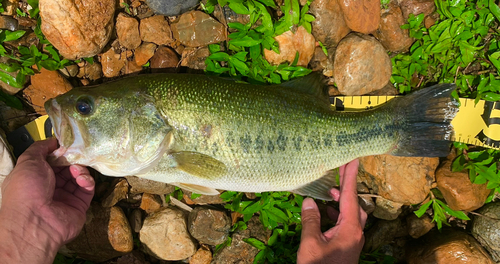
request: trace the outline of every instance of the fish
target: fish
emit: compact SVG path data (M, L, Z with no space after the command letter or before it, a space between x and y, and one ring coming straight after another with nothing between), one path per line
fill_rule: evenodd
M321 74L313 74L277 85L256 85L214 76L190 74L148 74L130 77L90 87L75 88L46 102L45 107L52 123L60 147L50 155L49 164L60 166L78 164L91 167L108 176L134 176L175 185L199 194L216 195L221 190L248 192L287 191L330 201L329 191L336 182L332 170L359 157L382 154L401 156L440 157L448 155L453 134L451 121L458 111L458 105L451 95L455 88L455 84L440 84L393 99L383 105L364 111L349 112L332 110Z

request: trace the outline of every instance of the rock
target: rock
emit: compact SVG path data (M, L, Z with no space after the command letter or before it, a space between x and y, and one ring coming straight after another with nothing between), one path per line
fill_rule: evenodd
M130 186L130 193L134 194L141 193L147 193L154 194L163 195L171 193L175 190L174 186L163 183L150 180L133 176L129 176L124 178L126 178Z
M500 221L496 219L500 219L500 202L493 202L486 205L477 212L483 215L474 217L472 224L471 232L474 237L487 249L495 261L496 262L500 262Z
M200 47L226 40L226 29L224 25L220 23L204 12L198 11L191 11L182 15L177 22L172 24L172 31L175 39L180 41L182 45L190 47Z
M196 247L187 230L185 216L182 210L166 208L147 216L140 232L140 239L147 252L160 259L167 260L180 260L188 258L196 253Z
M142 40L146 42L152 42L158 45L167 45L171 44L174 40L172 38L172 32L168 23L164 16L156 15L156 16L145 18L140 21L140 35Z
M317 46L319 47L316 47L312 58L310 62L309 63L310 66L313 71L321 71L325 70L328 66L330 64L333 68L333 63L329 62L329 58L326 56L321 47Z
M435 225L435 224L432 220L432 218L427 214L422 215L422 217L418 218L415 214L411 213L406 219L407 226L408 230L408 234L412 237L416 239L424 235L432 229Z
M118 76L119 75L127 60L125 54L117 54L113 48L110 48L109 50L104 53L103 52L100 56L100 60L102 65L102 69L104 76L109 78Z
M135 209L129 214L128 218L132 232L139 233L143 223L142 215L142 211L139 209Z
M73 77L77 76L80 70L80 68L75 64L71 64L73 65L69 65L65 67L66 70L68 74L68 77Z
M407 205L413 204L417 204L423 201L428 195L435 177L434 173L439 163L439 158L407 157L397 157L389 155L378 155L360 158L360 166L359 181L364 182L376 193L389 200Z
M120 207L114 207L106 208L102 207L97 203L93 202L87 212L86 222L81 232L76 239L66 245L63 251L72 255L96 262L102 262L125 254L132 251L133 247L133 240L131 230L126 217Z
M48 100L66 92L72 89L72 86L69 81L64 78L58 71L50 71L42 68L39 73L32 76L31 79L31 85L24 90L24 96L31 102L33 107L37 113L43 115L47 114L44 107L44 103Z
M424 13L426 17L427 16L433 13L436 9L435 2L432 0L402 0L399 5L400 5L404 19L404 22L408 20L410 14L414 14L416 16L422 13Z
M361 207L366 213L368 215L374 212L376 207L376 205L372 198L370 197L363 196L359 196L358 198L358 202Z
M212 254L210 250L207 246L203 245L198 250L189 260L189 264L210 264L212 260Z
M437 13L432 13L432 14L425 17L424 20L424 26L428 29L436 23L436 22L439 18L439 14Z
M194 199L191 200L192 192L185 190L183 190L184 196L186 198L187 198L192 201L192 204L200 205L219 204L224 204L225 202L224 200L219 197L219 195L203 195L199 196Z
M446 231L436 232L432 232L409 244L406 251L408 253L406 258L409 264L425 264L430 263L443 264L454 263L487 264L492 264L494 263L491 258L487 253L474 238L461 231L447 230Z
M18 30L18 20L10 16L1 16L0 14L0 29L5 29L10 31L14 31Z
M128 49L136 49L141 43L141 38L139 32L139 22L135 18L131 17L124 13L119 13L117 17L116 26L116 31L118 38L120 44Z
M275 39L278 43L280 53L278 54L271 50L264 49L264 56L269 63L273 64L278 65L285 62L293 62L296 56L297 51L299 54L299 58L297 64L299 66L307 66L309 62L312 58L315 50L316 42L312 34L308 33L304 27L300 26L295 34L291 31L287 31L280 35L275 37Z
M151 9L157 14L161 14L167 16L176 16L186 12L191 9L194 9L198 4L201 0L146 0L146 2Z
M126 75L130 75L132 74L136 75L140 73L143 69L143 67L136 64L135 60L130 61L128 60L127 60L123 69L123 73Z
M156 51L153 56L150 60L150 66L153 72L157 72L159 71L154 69L162 69L166 68L169 70L163 70L163 72L175 72L177 69L178 64L179 66L179 60L178 56L176 52L170 48L165 46L160 46Z
M392 72L392 65L385 49L376 39L370 36L353 33L343 39L339 44L336 51L333 74L339 90L343 95L363 95L382 88L388 83Z
M151 262L147 261L143 253L137 250L135 250L130 253L118 258L115 263L118 264L148 264Z
M150 214L160 209L162 205L162 201L161 200L157 195L146 193L144 193L141 201L140 208L146 212L148 214Z
M208 47L204 47L202 48L187 48L183 50L181 61L181 66L186 67L193 70L203 70L206 68L205 61L206 59L210 54Z
M475 184L470 181L469 174L466 170L461 172L451 172L452 160L448 158L436 172L436 180L438 189L440 190L449 207L454 210L473 211L483 206L486 199L492 190L487 189L487 184Z
M316 19L312 23L312 34L316 40L320 41L328 48L336 47L341 40L351 31L344 20L344 16L337 0L314 0L310 6L310 12Z
M1 163L0 170L0 186L1 186L4 180L10 173L13 170L14 166L14 162L13 155L10 149L6 140L6 136L3 130L0 129L0 165ZM0 208L1 206L2 196L1 189L0 190Z
M148 42L144 42L136 49L134 55L135 63L142 66L148 62L150 58L152 58L155 53L157 46L156 44Z
M93 56L100 53L109 40L113 27L113 20L115 9L115 2L112 0L92 0L86 1L54 0L44 0L39 3L40 14L42 21L41 29L47 39L59 52L63 56L69 59L74 59Z
M373 216L374 216L380 219L389 220L393 220L397 218L401 213L403 204L388 200L381 197L377 197L376 200L376 206L373 212Z
M407 235L406 228L403 223L399 218L394 220L380 220L375 223L365 234L365 242L363 250L367 252L372 252L372 251L380 248L384 245L391 243L394 239L398 237L402 237Z
M2 101L0 101L0 128L7 134L23 126L32 121L33 121L33 117L31 112L29 112L25 109L21 109L21 110L13 108L8 106ZM14 153L15 155L19 155L22 153Z
M368 94L368 95L379 96L387 96L398 95L399 93L397 89L395 88L393 84L389 82L389 83L386 84L382 89L376 90Z
M19 0L3 0L1 2L4 9L3 15L13 16L16 14L16 10L19 6Z
M112 187L109 188L107 193L103 196L102 202L102 206L105 207L111 207L115 205L119 201L127 198L127 195L129 186L127 182L124 178L115 178L111 184Z
M84 67L80 67L77 77L80 78L86 78L92 81L95 81L101 78L103 73L102 67L100 63L95 61L91 64L92 63L85 63Z
M373 34L381 43L388 51L395 52L407 52L413 43L413 39L409 37L409 33L407 29L401 29L401 26L407 23L407 20L404 20L400 7L394 3L391 3L387 9L382 10L380 25L379 27Z
M257 216L253 216L247 223L248 228L245 230L237 230L232 236L232 241L230 245L222 249L214 256L213 263L224 264L230 264L234 263L245 264L251 264L259 250L247 243L242 240L245 238L253 237L265 243L269 238L271 234L271 230L266 229L262 224Z
M229 232L231 228L231 220L224 211L216 210L206 207L201 206L197 207L189 213L188 222L188 229L191 235L200 242L206 244L214 246L223 243L227 239Z
M215 8L215 9L212 15L219 21L220 21L226 24L229 23L235 23L237 22L245 25L246 24L250 22L250 15L238 14L231 9L228 5L226 5L221 8ZM227 29L231 32L236 32L237 30L231 28Z
M357 1L343 0L339 0L339 4L342 11L344 15L344 19L348 27L353 31L359 32L365 34L369 34L376 30L379 24L380 18L380 1L374 0L361 0Z

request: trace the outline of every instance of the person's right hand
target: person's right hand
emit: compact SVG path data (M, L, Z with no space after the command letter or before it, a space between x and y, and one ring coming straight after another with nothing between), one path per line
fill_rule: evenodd
M340 191L336 189L332 189L330 193L335 201L339 201L339 213L332 208L328 208L329 217L337 221L336 226L323 233L321 232L320 215L319 209L313 199L309 198L304 199L302 207L302 233L301 242L297 256L297 264L335 263L347 264L352 263L358 263L359 258L364 242L364 238L363 229L366 223L367 215L359 205L358 202L356 178L359 164L359 160L355 160L345 165L340 167Z

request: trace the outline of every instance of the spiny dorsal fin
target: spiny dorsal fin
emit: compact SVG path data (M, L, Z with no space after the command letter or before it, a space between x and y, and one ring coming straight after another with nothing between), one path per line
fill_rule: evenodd
M178 187L192 192L193 193L201 194L206 195L218 195L219 193L217 190L212 188L198 185L193 184L181 183L171 183L174 185L178 186Z
M321 72L313 72L306 76L299 78L280 84L279 86L287 88L299 93L307 94L312 95L317 98L328 103L329 105L328 92L328 87L325 83L325 78Z
M338 169L334 169L336 170L331 170L327 172L324 176L314 181L295 190L292 190L291 192L305 196L307 196L318 199L329 201L333 199L330 194L330 189L337 185L336 178L338 174Z
M213 180L219 178L227 173L227 168L224 163L218 160L207 155L196 152L183 151L170 154L173 157L177 164L176 168L185 172L191 175L202 178Z

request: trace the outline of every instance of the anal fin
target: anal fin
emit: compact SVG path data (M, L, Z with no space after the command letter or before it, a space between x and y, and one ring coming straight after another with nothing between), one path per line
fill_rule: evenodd
M194 193L208 195L219 195L219 193L216 189L208 187L193 184L181 183L172 183L172 184L177 186L180 188L190 191Z
M333 200L330 194L330 189L337 185L336 177L339 173L338 169L334 169L329 171L322 177L297 189L291 191L291 192L305 196L307 196L318 199L329 201Z

